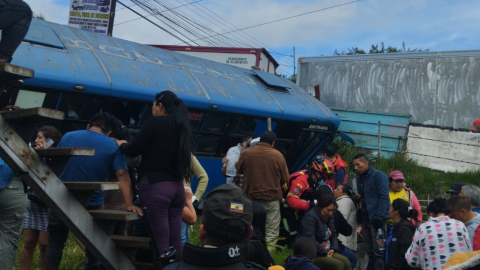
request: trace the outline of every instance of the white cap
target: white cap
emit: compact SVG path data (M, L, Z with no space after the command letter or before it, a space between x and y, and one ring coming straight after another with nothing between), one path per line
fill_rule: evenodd
M258 137L256 138L251 140L250 147L254 147L260 140L260 137Z

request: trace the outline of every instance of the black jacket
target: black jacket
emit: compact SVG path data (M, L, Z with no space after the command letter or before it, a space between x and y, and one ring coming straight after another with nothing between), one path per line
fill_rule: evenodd
M353 231L352 227L348 222L338 210L335 210L333 217L336 231L336 233L337 239L339 234L341 234L345 236L349 236L351 235ZM339 240L338 241L339 248L338 252L342 254L346 247L340 240Z
M246 260L250 261L265 267L267 268L275 264L275 263L271 255L266 246L265 241L257 240L253 239L249 239L249 240L245 242L246 250Z
M285 270L320 270L320 268L313 263L313 261L307 258L299 258L292 256L290 256L286 261L284 266Z
M218 270L224 269L235 270L242 270L247 269L251 270L256 269L268 270L266 268L254 263L246 261L246 253L244 244L240 243L231 244L216 248L208 248L192 245L186 242L183 251L183 261L171 264L165 267L164 270L182 269L195 270L213 269Z
M316 246L317 250L317 256L326 256L331 248L336 252L340 251L339 250L337 235L335 228L333 216L328 221L323 218L320 213L318 207L314 207L307 212L302 219L300 223L299 233L298 237L305 236L311 239L315 239ZM326 238L327 228L329 228L331 233L330 239L330 249L325 249L322 245Z
M388 246L388 261L386 269L403 270L411 270L416 269L410 267L407 263L405 258L405 254L410 246L416 229L415 225L413 225L411 221L404 219L394 225L392 232L392 239Z

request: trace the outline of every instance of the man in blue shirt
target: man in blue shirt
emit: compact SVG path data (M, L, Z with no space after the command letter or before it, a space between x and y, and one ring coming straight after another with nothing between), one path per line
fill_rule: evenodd
M82 130L70 132L64 135L61 141L59 142L58 147L74 147L91 148L95 149L95 155L91 156L71 157L59 178L63 181L68 182L105 182L112 171L114 171L118 180L121 184L121 191L124 198L127 210L142 214L142 210L134 205L131 190L131 186L124 155L120 152L116 143L113 139L109 138L110 133L117 128L116 118L108 113L100 113L92 117L92 118L87 126L87 130ZM50 234L47 255L47 264L49 269L58 269L62 256L64 244L68 236L68 228L51 212L49 220L48 233ZM71 191L81 204L85 206L89 205L89 209L100 209L104 203L103 191L96 191L91 199L81 196L79 192ZM88 260L85 269L98 269L98 263L94 257L87 251Z

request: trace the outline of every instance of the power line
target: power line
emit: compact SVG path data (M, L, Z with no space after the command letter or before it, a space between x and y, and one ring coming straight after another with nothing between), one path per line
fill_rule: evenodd
M147 18L129 7L122 3L121 1L117 0L118 3L127 8L131 11L138 15L144 19L148 21L172 36L185 43L190 45L189 43L185 41L181 38L172 33L166 29L160 26Z
M283 60L287 57L293 57L293 55L288 55L277 52L271 48L257 39L248 34L243 31L232 33L243 39L248 39L252 42L261 44L260 47L264 47L268 49L270 53L279 55L284 56L277 60L280 65L288 67L293 67L291 64L291 59ZM198 5L192 6L202 12L216 21L228 28L234 30L239 28L237 27L214 12L200 3ZM224 22L222 22L217 19L203 10L200 9L200 7L211 13L218 18ZM237 40L238 43L245 44L244 43ZM219 27L220 28L225 31L224 27ZM249 48L253 46L246 44ZM179 0L177 2L181 3ZM188 9L192 10L190 7ZM194 12L197 14L199 13ZM228 26L231 25L232 27Z
M201 6L209 11L213 13L212 11L200 4L193 6L195 8L201 12L219 23L221 24L219 25L206 18L197 12L195 11L190 7L188 7L188 9L206 20L211 23L215 26L219 28L224 31L229 31L224 28L223 29L222 25L226 27L232 29L226 25L209 14L199 8L199 6ZM222 35L222 36L245 46L254 48L250 45L240 41L237 39L233 39L233 38ZM182 3L178 0L175 0L180 3ZM219 17L218 15L214 13L214 15L218 16Z
M125 7L121 7L123 8L116 9L115 12L117 12L121 10L128 9ZM132 5L128 6L129 7L133 7L137 4Z
M271 52L269 53L273 54L289 57L293 57L293 55L289 55L275 52Z
M223 33L206 37L202 38L203 39L214 37L218 35L223 35L252 28L269 24L277 22L294 18L318 12L323 11L350 4L362 1L363 0L356 0L354 1L353 1L325 8L300 14L280 19L267 22L247 27L238 29L233 31ZM176 45L180 45L181 43L180 44L176 44ZM192 41L196 41L198 40L194 40Z
M174 7L173 8L161 11L158 13L163 13L169 11L174 10L178 8L186 6L197 3L202 1L204 0L195 0L197 1L190 2L186 4ZM144 17L141 16L141 17L126 21L115 24L113 25L115 26L123 24L134 21L147 17L152 16L155 14L151 14ZM136 3L135 5L127 6L123 6L125 7L120 9L124 9L127 8L131 10L130 8L137 5Z
M205 20L209 22L215 26L225 31L225 29L210 20L194 10L190 7L187 7L187 8ZM223 36L221 37L226 38L233 41L247 46L250 47L249 45L241 42L232 38L226 37L227 36ZM197 5L193 6L193 7L201 11L198 7ZM208 29L211 31L218 34L219 33L211 29ZM204 12L203 13L205 14L214 19L214 18ZM182 3L178 0L177 0L177 2ZM192 21L192 22L196 23L197 22ZM236 44L233 45L237 46Z
M132 0L132 1L164 23L174 31L183 36L190 41L200 46L200 44L191 40L201 38L210 35L215 32L210 31L208 32L204 30L205 27L189 19L180 12L171 10L170 5L160 0L154 0L154 3L147 3L147 1L137 0ZM206 39L201 42L206 43L210 46L220 46L219 42L230 46L228 43L222 40L222 37L216 37L213 39ZM166 9L171 11L171 16L163 14L157 10ZM200 33L203 32L204 34Z
M221 24L224 24L215 18L199 8L200 7L201 7L214 15L219 18L223 21L232 26L233 26L233 28L227 25L223 25L229 29L233 29L234 30L239 28L237 27L220 16L211 10L200 3L199 5L193 6L198 9ZM246 33L245 33L242 31L240 32L233 33L239 36L241 38L239 39L246 38L252 40L253 40L263 45L268 48L268 46L259 41ZM248 47L252 47L252 46L247 44ZM221 26L220 28L223 30L224 30ZM240 42L238 42L244 44L246 43Z

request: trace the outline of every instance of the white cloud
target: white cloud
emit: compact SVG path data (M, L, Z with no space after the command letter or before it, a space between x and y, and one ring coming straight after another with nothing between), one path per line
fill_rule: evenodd
M46 20L57 23L62 24L67 24L68 20L68 12L69 12L68 8L70 1L68 0L23 0L31 7L32 11L36 14L40 14L40 13L44 15Z

